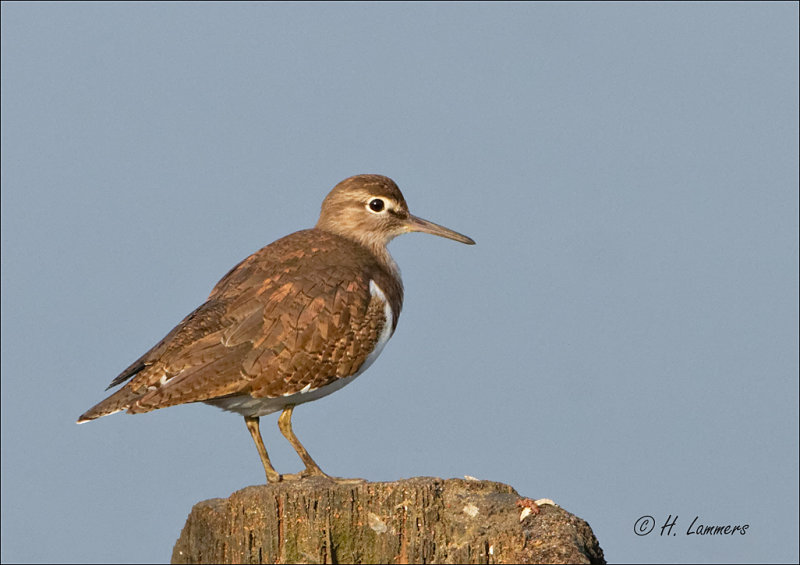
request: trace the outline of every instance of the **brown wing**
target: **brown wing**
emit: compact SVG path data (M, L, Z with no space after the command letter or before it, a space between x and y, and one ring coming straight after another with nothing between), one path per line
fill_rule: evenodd
M365 261L358 248L324 247L332 243L314 234L314 242L321 246L312 250L316 260L309 262L303 239L309 237L309 232L299 232L262 249L239 264L217 284L208 301L188 316L158 344L119 376L112 385L132 376L125 387L86 413L81 419L89 420L124 408L133 413L236 394L270 397L323 386L338 377L354 374L372 350L385 323L383 302L370 294L370 279L378 278L387 286L386 273Z

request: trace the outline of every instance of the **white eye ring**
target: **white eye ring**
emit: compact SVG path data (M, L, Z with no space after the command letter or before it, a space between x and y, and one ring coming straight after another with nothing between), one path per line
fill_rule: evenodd
M367 207L371 212L375 213L379 213L384 212L386 208L384 200L377 198L372 198L367 205Z

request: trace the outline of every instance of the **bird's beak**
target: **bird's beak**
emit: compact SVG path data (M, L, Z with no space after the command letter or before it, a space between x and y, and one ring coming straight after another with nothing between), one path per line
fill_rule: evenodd
M406 224L408 231L423 232L447 238L466 244L474 245L475 241L464 235L429 221L409 214Z

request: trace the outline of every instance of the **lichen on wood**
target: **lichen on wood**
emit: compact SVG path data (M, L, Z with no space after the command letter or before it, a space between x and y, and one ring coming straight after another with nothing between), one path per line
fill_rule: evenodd
M506 484L487 481L420 477L388 483L339 484L320 478L291 482L248 487L234 493L227 499L211 499L195 505L173 550L172 563L604 563L602 551L588 524L557 506L549 505L538 507Z

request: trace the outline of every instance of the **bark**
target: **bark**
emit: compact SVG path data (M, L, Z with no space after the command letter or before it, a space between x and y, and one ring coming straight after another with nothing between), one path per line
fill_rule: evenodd
M395 482L342 485L318 478L300 481L248 487L232 494L229 498L206 500L195 505L173 550L172 563L605 563L602 550L587 523L557 506L533 504L508 485L487 481L419 477Z

